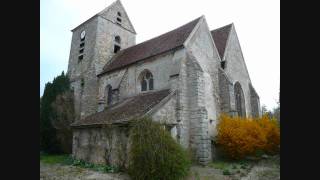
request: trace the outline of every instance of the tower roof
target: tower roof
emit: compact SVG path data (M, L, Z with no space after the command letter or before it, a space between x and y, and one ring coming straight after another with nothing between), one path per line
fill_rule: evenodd
M100 75L114 70L119 69L137 62L156 55L178 48L183 46L183 44L190 34L198 22L202 18L200 17L178 28L171 31L149 40L143 42L120 51L111 59L111 63L106 65L103 69L102 73Z
M224 26L217 29L211 31L211 34L213 38L214 42L219 53L219 55L221 59L223 58L226 46L226 45L228 38L232 25L233 24L229 24L229 25Z
M109 12L116 6L118 6L118 8L122 9L124 14L123 15L128 21L128 27L124 27L128 30L135 34L136 34L136 32L130 20L128 15L127 14L125 9L120 0L117 0L115 1L101 11L94 15L90 18L85 21L76 27L71 30L72 32L76 30L76 29L80 27L87 22L88 22L94 18L99 16L100 17L105 18L103 19L108 19L109 21L113 22L115 21L109 20L111 19L107 17Z

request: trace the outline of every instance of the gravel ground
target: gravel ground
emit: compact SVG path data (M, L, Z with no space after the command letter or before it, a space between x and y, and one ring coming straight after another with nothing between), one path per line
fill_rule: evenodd
M78 167L58 164L48 164L40 162L40 180L129 180L129 177L126 175L118 173L103 173L86 169Z
M254 166L248 174L248 175L240 179L243 180L280 180L280 158L279 156L275 156L268 159L263 160L258 163Z
M274 156L267 159L261 160L257 163L250 165L249 164L250 168L239 171L237 168L238 173L234 173L232 172L236 170L229 169L232 173L231 175L224 175L222 170L211 167L207 167L199 166L195 165L191 167L190 174L185 180L280 180L280 156ZM103 173L83 168L72 166L57 164L47 164L40 161L40 180L130 180L129 176L125 174L121 173Z

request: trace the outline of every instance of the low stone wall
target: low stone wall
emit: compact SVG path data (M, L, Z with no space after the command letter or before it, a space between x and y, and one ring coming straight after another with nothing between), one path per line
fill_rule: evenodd
M105 126L107 127L91 128L81 128L73 130L73 142L72 153L74 158L83 160L91 163L100 164L104 164L116 166L121 167L128 167L128 158L127 158L129 146L128 140L129 138L129 132L128 127L122 126Z

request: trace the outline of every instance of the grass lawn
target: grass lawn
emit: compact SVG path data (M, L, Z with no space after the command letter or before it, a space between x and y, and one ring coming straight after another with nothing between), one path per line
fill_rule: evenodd
M68 154L52 155L45 154L41 154L40 157L40 161L44 163L51 164L63 164L68 165L72 164L70 155Z
M51 154L40 154L40 162L48 164L55 164L68 165L77 166L82 168L86 168L97 171L105 173L114 173L119 171L119 169L115 167L106 165L102 165L90 163L80 160L74 159L68 154L61 154L57 155Z

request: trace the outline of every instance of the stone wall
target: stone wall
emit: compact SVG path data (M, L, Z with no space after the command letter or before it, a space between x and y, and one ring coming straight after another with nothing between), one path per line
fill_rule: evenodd
M166 102L160 102L155 108L154 106L154 111L151 116L153 120L162 124L165 124L172 125L177 123L176 107L177 107L176 97L175 93L174 95L170 95L163 100ZM168 97L168 101L167 99Z
M114 126L108 126L100 128L93 128L73 129L73 145L72 152L74 158L97 164L106 164L115 166L119 166L128 167L128 158L127 158L129 146L128 140L129 136L129 131L128 127Z
M253 117L259 117L260 115L260 104L259 104L260 102L259 97L255 90L251 84L249 84L250 92L250 98L251 108L251 112Z
M220 108L219 85L219 78L218 69L220 66L220 58L212 39L210 31L206 22L205 18L203 17L195 28L193 34L191 34L185 45L188 50L195 58L195 59L203 71L204 80L205 82L203 87L205 91L204 90L205 96L205 100L203 104L207 110L209 122L209 136L213 137L217 134L216 127L218 115L220 114Z
M115 40L114 40L116 36L120 36L121 41L120 44L121 49L124 49L129 47L135 45L135 34L110 21L99 16L97 24L98 25L97 32L97 36L95 50L95 63L96 75L98 75L102 70L105 65L109 63L111 58L115 55L114 50Z
M211 159L211 150L209 130L209 126L208 111L206 107L206 102L207 98L205 92L205 81L204 74L201 68L198 63L192 55L188 54L187 63L187 85L188 89L187 94L188 103L187 105L188 117L184 117L189 121L189 146L195 157L197 161L201 164L207 164Z
M96 110L96 100L98 81L97 77L95 75L95 70L93 62L95 55L94 46L95 48L96 42L97 27L98 17L96 16L91 19L87 21L73 31L71 46L68 68L68 75L71 82L71 86L74 90L75 100L75 106L76 120L77 120L95 112ZM80 47L80 34L85 29L86 33L84 44L83 60L78 59Z
M188 83L187 64L188 60L189 59L185 58L181 60L180 70L177 83L178 81L177 102L177 127L177 141L185 148L189 148L189 142L190 137L189 128L190 130L189 114L188 92L189 88L188 87ZM185 50L182 51L186 52Z
M202 164L206 164L212 160L212 153L211 148L213 148L210 139L216 136L217 132L216 128L217 122L217 118L220 113L219 79L218 67L220 66L220 58L214 44L207 24L204 17L203 17L190 36L185 44L187 51L187 55L186 66L181 66L186 69L180 71L184 73L181 80L181 88L180 103L182 107L180 111L182 121L189 121L189 123L184 123L186 129L188 129L185 134L189 136L189 146L193 151L198 162Z
M249 87L249 83L252 83L251 82L247 68L245 63L240 45L234 26L232 26L230 32L224 57L226 62L224 70L230 80L233 84L238 81L240 84L244 94L245 100L246 114L247 116L251 116L250 92Z
M153 108L152 112L149 112L152 114L151 117L153 120L162 124L165 124L172 137L177 140L177 125L176 127L177 121L177 110L176 112L177 106L177 94L176 92L172 92L169 96L162 100L157 106Z
M68 74L70 78L71 81L76 81L80 80L81 76L89 69L91 68L91 65L94 58L95 53L94 48L96 44L96 37L97 31L98 17L96 16L91 19L87 21L75 29L73 31L71 43L71 47L70 51L68 67ZM84 53L83 59L79 62L78 58L79 54L81 40L80 42L80 35L82 31L84 31L85 29L86 34L84 42L84 50L83 55Z
M139 76L143 71L147 69L152 73L154 81L154 91L164 89L177 88L177 78L179 74L179 69L180 63L177 63L183 58L184 54L181 49L176 51L171 51L148 59L119 70L114 71L110 73L106 73L99 77L99 98L103 99L106 86L110 84L115 88L119 88L119 99L120 101L125 98L137 95L137 94L141 93L141 85L139 81ZM174 77L171 76L174 75Z
M221 111L230 115L231 111L232 111L231 106L231 101L230 86L234 86L233 85L229 80L225 73L224 72L220 67L219 70L219 89L220 101L220 105Z

